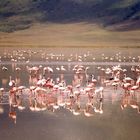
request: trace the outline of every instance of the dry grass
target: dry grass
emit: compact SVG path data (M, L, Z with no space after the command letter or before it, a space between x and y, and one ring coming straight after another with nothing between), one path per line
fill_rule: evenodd
M81 47L83 46L87 47L92 46L90 47L99 46L129 46L131 47L136 46L140 46L140 30L130 31L120 32L122 31L116 32L118 31L110 31L103 28L94 24L90 24L82 22L80 23L59 24L54 24L50 23L46 24L36 24L31 27L31 28L19 31L17 31L13 33L0 33L0 46L50 46L54 46L58 47L71 46Z

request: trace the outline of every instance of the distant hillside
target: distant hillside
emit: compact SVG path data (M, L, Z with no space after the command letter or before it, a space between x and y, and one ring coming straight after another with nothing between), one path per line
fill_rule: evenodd
M29 28L33 23L38 22L50 22L57 23L72 22L83 21L90 22L92 23L97 22L106 27L114 26L117 28L115 29L127 30L136 28L136 29L140 27L140 0L0 0L0 31L9 32Z

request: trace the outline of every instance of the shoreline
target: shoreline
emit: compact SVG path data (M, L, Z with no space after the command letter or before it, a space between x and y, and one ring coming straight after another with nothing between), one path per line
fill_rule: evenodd
M24 48L45 48L43 49L47 48L45 49L50 48L56 48L60 49L61 48L65 49L66 47L66 49L75 48L82 48L89 49L87 48L91 49L98 48L96 49L101 48L119 48L123 49L124 47L124 49L129 48L136 48L134 49L138 48L139 50L140 46L140 45L136 45L124 46L126 45L122 46L114 46L116 45L112 46L110 45L106 46L102 46L98 45L99 46L95 45L97 46L92 45L94 46L87 46L83 45L85 46L79 45L74 45L76 46L72 45L66 45L68 46L59 45L44 45L46 44L42 45L28 44L0 44L0 48L4 48L2 47L7 48L19 48L17 47Z

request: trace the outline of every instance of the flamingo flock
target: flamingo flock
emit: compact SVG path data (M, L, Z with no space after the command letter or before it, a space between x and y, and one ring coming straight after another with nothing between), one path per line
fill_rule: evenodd
M49 49L45 48L33 49L28 48L26 49L17 49L13 48L9 50L8 49L4 49L0 55L0 63L6 61L8 61L14 63L23 62L27 64L33 61L41 61L48 62L57 61L62 62L60 61L75 62L84 62L91 61L96 62L100 61L105 62L140 62L140 58L139 54L136 55L137 52L133 53L135 54L129 52L127 53L122 49L122 53L121 50L121 49L119 49L120 51L115 51L115 48L114 51L110 53L112 54L108 54L108 50L109 52L110 50L101 49L100 51L95 49L85 49L85 51L83 47L79 52L79 49L77 50L74 49L74 52L73 50L65 49L62 54L62 52L61 50Z
M120 106L123 111L127 106L129 106L134 109L136 109L138 113L140 113L139 104L135 98L140 89L140 66L132 66L129 70L121 66L120 64L112 66L96 66L96 71L98 72L92 71L92 66L82 65L83 60L85 63L89 57L92 57L92 53L88 52L82 55L75 54L71 54L67 61L69 62L77 60L77 65L71 65L70 69L72 72L71 79L66 79L65 74L69 71L67 67L63 65L59 65L55 67L46 65L28 65L37 54L42 53L40 59L47 61L61 61L65 60L65 56L63 54L59 55L48 53L41 51L40 52L28 50L29 51L20 51L14 51L12 55L9 53L6 57L6 53L4 58L7 57L10 59L14 67L16 74L19 75L23 72L21 67L15 62L25 61L25 71L29 78L29 82L28 86L20 85L17 80L14 76L9 76L8 90L9 104L9 117L16 123L17 116L16 109L22 111L27 108L31 111L37 112L40 111L48 111L57 112L63 108L69 111L74 115L83 115L87 117L90 117L97 113L102 115L104 112L104 101L108 94L106 91L108 88L117 94L117 91L123 91L122 98L120 102ZM105 54L101 54L102 62L111 61L124 62L128 60L132 62L136 61L140 62L140 57L135 58L133 57L126 58L121 56L121 53L118 53L114 56L105 56ZM0 102L2 102L5 93L7 89L1 86L0 91ZM9 70L7 66L2 66L1 71L6 74ZM93 56L92 60L94 61L97 59ZM132 78L131 75L135 75ZM2 108L0 112L3 112ZM131 72L130 77L128 76ZM28 56L26 60L26 55Z

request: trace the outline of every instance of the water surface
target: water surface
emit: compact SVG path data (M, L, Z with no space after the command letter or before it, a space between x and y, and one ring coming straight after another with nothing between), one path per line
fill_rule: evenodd
M139 78L139 73L132 71L132 68L139 69L139 48L112 48L107 49L105 48L97 48L91 49L92 48L83 49L85 48L77 49L72 48L62 49L57 48L53 49L38 48L32 49L26 48L22 49L14 48L1 48L0 55L1 53L0 78L0 86L5 89L3 102L2 100L1 104L1 108L3 108L4 112L0 114L0 136L3 140L16 139L14 140L23 139L31 139L35 140L42 139L54 140L58 139L65 140L87 140L85 139L94 140L138 140L140 137L139 129L140 131L140 115L137 110L132 108L131 103L132 100L140 106L140 97L139 90L136 91L134 96L128 95L128 102L127 106L122 110L121 105L124 100L124 90L120 86L115 91L113 86L105 86L101 80L110 78L110 75L104 74L101 70L101 68L106 70L107 68L111 68L116 65L122 68L128 70L124 73L135 81ZM73 69L75 65L82 65L85 67L89 67L87 74L91 77L92 73L97 80L96 89L100 87L104 87L103 113L97 113L93 111L93 116L87 118L82 111L81 115L75 116L69 109L62 107L54 112L48 110L36 112L30 110L29 108L28 99L23 98L23 102L26 108L21 111L17 108L12 108L17 114L17 118L16 125L14 122L9 116L8 92L10 88L8 84L10 80L10 76L17 82L16 86L25 86L26 88L22 94L27 94L27 89L31 86L35 86L38 79L44 77L46 78L51 77L55 82L57 77L66 81L66 85L71 85L75 77L74 78L75 73L74 73ZM39 73L29 73L28 68L33 66L40 67ZM46 73L43 76L43 68L48 66L53 69L53 73L50 74ZM81 89L86 87L86 79L84 74ZM60 71L56 68L61 68L62 65L67 71ZM99 103L98 101L95 106L98 107ZM3 67L8 68L4 71ZM15 70L20 67L19 71Z

